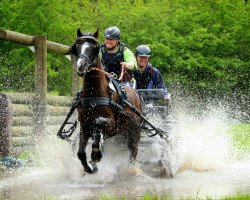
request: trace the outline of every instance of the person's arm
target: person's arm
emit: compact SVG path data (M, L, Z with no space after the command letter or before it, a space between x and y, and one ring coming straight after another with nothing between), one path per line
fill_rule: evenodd
M126 47L123 53L124 57L124 62L121 62L121 66L126 68L130 70L136 70L138 69L137 64L136 58L135 57L131 50L130 50L127 48Z
M155 73L155 78L153 79L157 79L155 81L155 87L161 89L163 89L163 96L164 98L167 97L167 93L168 93L166 85L162 76L160 72L155 68L153 68L153 76Z

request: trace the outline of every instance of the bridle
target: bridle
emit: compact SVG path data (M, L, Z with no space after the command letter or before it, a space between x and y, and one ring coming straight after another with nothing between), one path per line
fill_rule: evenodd
M84 73L85 74L91 71L97 71L101 72L105 74L110 78L117 79L117 75L116 74L112 72L110 73L106 72L104 68L102 69L95 67L88 68L91 66L93 66L97 63L99 54L98 52L93 60L91 60L87 55L83 54L81 54L76 58L79 59L85 59L86 61L86 65L87 65L85 70ZM79 37L82 39L94 41L97 45L98 50L100 48L100 44L97 40L97 39L91 36L81 36L83 37ZM99 53L99 50L98 51Z
M84 54L80 54L77 58L77 60L80 59L85 59L85 62L86 68L84 72L86 75L86 72L88 72L92 70L88 68L91 66L93 66L97 63L99 54L100 44L97 40L97 39L92 36L83 36L79 38L81 39L94 41L97 45L98 50L96 55L92 61L88 56Z

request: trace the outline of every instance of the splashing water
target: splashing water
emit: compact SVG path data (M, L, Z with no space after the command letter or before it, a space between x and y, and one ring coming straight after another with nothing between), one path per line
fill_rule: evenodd
M144 161L156 162L160 160L167 160L165 164L168 163L171 165L173 174L187 170L202 171L215 170L227 165L235 161L234 153L234 149L231 136L227 132L229 127L231 124L227 116L227 113L224 107L214 107L210 106L207 110L202 112L200 110L198 116L187 114L183 112L186 109L180 108L174 113L178 123L171 128L171 142L167 143L159 137L148 138L143 134L141 145L146 141L147 149L139 147L139 161L143 162ZM55 168L58 170L66 170L72 176L81 176L83 172L80 162L76 156L76 151L73 152L71 145L66 142L58 141L58 138L51 135L39 145L40 150L39 150L44 166ZM105 142L105 154L103 160L98 164L100 171L97 173L111 174L115 174L119 166L127 167L129 153L127 149L125 141L117 150L116 142L121 143L121 140L118 136L118 139L111 139ZM157 113L154 117L154 123L159 127L166 122ZM87 149L89 158L90 152L90 148ZM78 172L73 175L72 172Z
M179 128L179 133L181 136L180 150L181 158L181 165L179 171L190 169L200 171L207 170L216 169L225 165L230 161L232 161L232 153L233 149L230 137L227 132L228 124L225 118L225 115L222 111L214 109L202 119L195 119L181 116L180 120L182 121Z
M0 197L5 190L15 191L12 195L19 198L30 198L41 195L55 196L61 199L80 199L97 197L103 194L111 195L115 195L129 194L133 196L140 196L151 190L160 194L170 194L176 197L184 195L197 197L197 193L204 196L225 195L236 193L236 188L243 192L250 192L250 177L247 172L250 168L250 161L238 162L234 154L234 149L231 137L227 132L229 127L232 123L226 114L228 113L225 107L212 106L202 111L198 109L199 115L192 114L186 109L180 106L173 113L175 119L178 123L171 126L171 141L168 143L157 136L150 138L143 133L138 155L140 173L136 176L129 174L128 169L130 165L128 160L129 154L126 144L121 138L117 137L112 138L104 142L105 149L102 161L98 164L99 172L95 175L86 175L83 171L81 164L76 155L77 148L75 149L68 143L57 138L54 130L47 130L48 134L41 140L37 146L39 153L41 167L27 170L17 177L11 177L8 179L0 180ZM160 159L163 165L171 168L174 177L171 179L160 177L157 163ZM149 119L157 126L164 128L163 124L167 122L159 116L155 115ZM32 188L35 192L31 193L23 192L29 190L32 182ZM88 157L90 157L90 149L91 145L88 145ZM77 130L74 135L77 136L78 132Z

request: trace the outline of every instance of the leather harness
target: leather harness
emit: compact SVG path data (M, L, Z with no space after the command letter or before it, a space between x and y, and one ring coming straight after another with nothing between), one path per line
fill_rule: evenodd
M109 97L100 97L82 98L80 97L80 93L77 94L77 96L75 106L78 108L93 108L96 106L109 106L119 113L121 113L125 114L123 111L124 104L124 100L127 100L127 97L125 91L123 90L123 86L119 84L116 80L112 79L109 80L113 83L118 94L119 99L117 104L115 101L114 101Z

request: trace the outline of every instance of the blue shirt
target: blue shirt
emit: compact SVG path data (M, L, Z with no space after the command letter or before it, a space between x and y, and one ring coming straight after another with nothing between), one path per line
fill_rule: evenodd
M163 89L163 96L166 96L167 94L167 88L164 81L162 76L160 72L156 68L152 66L149 62L143 72L137 71L134 72L134 77L136 81L137 85L137 89Z

